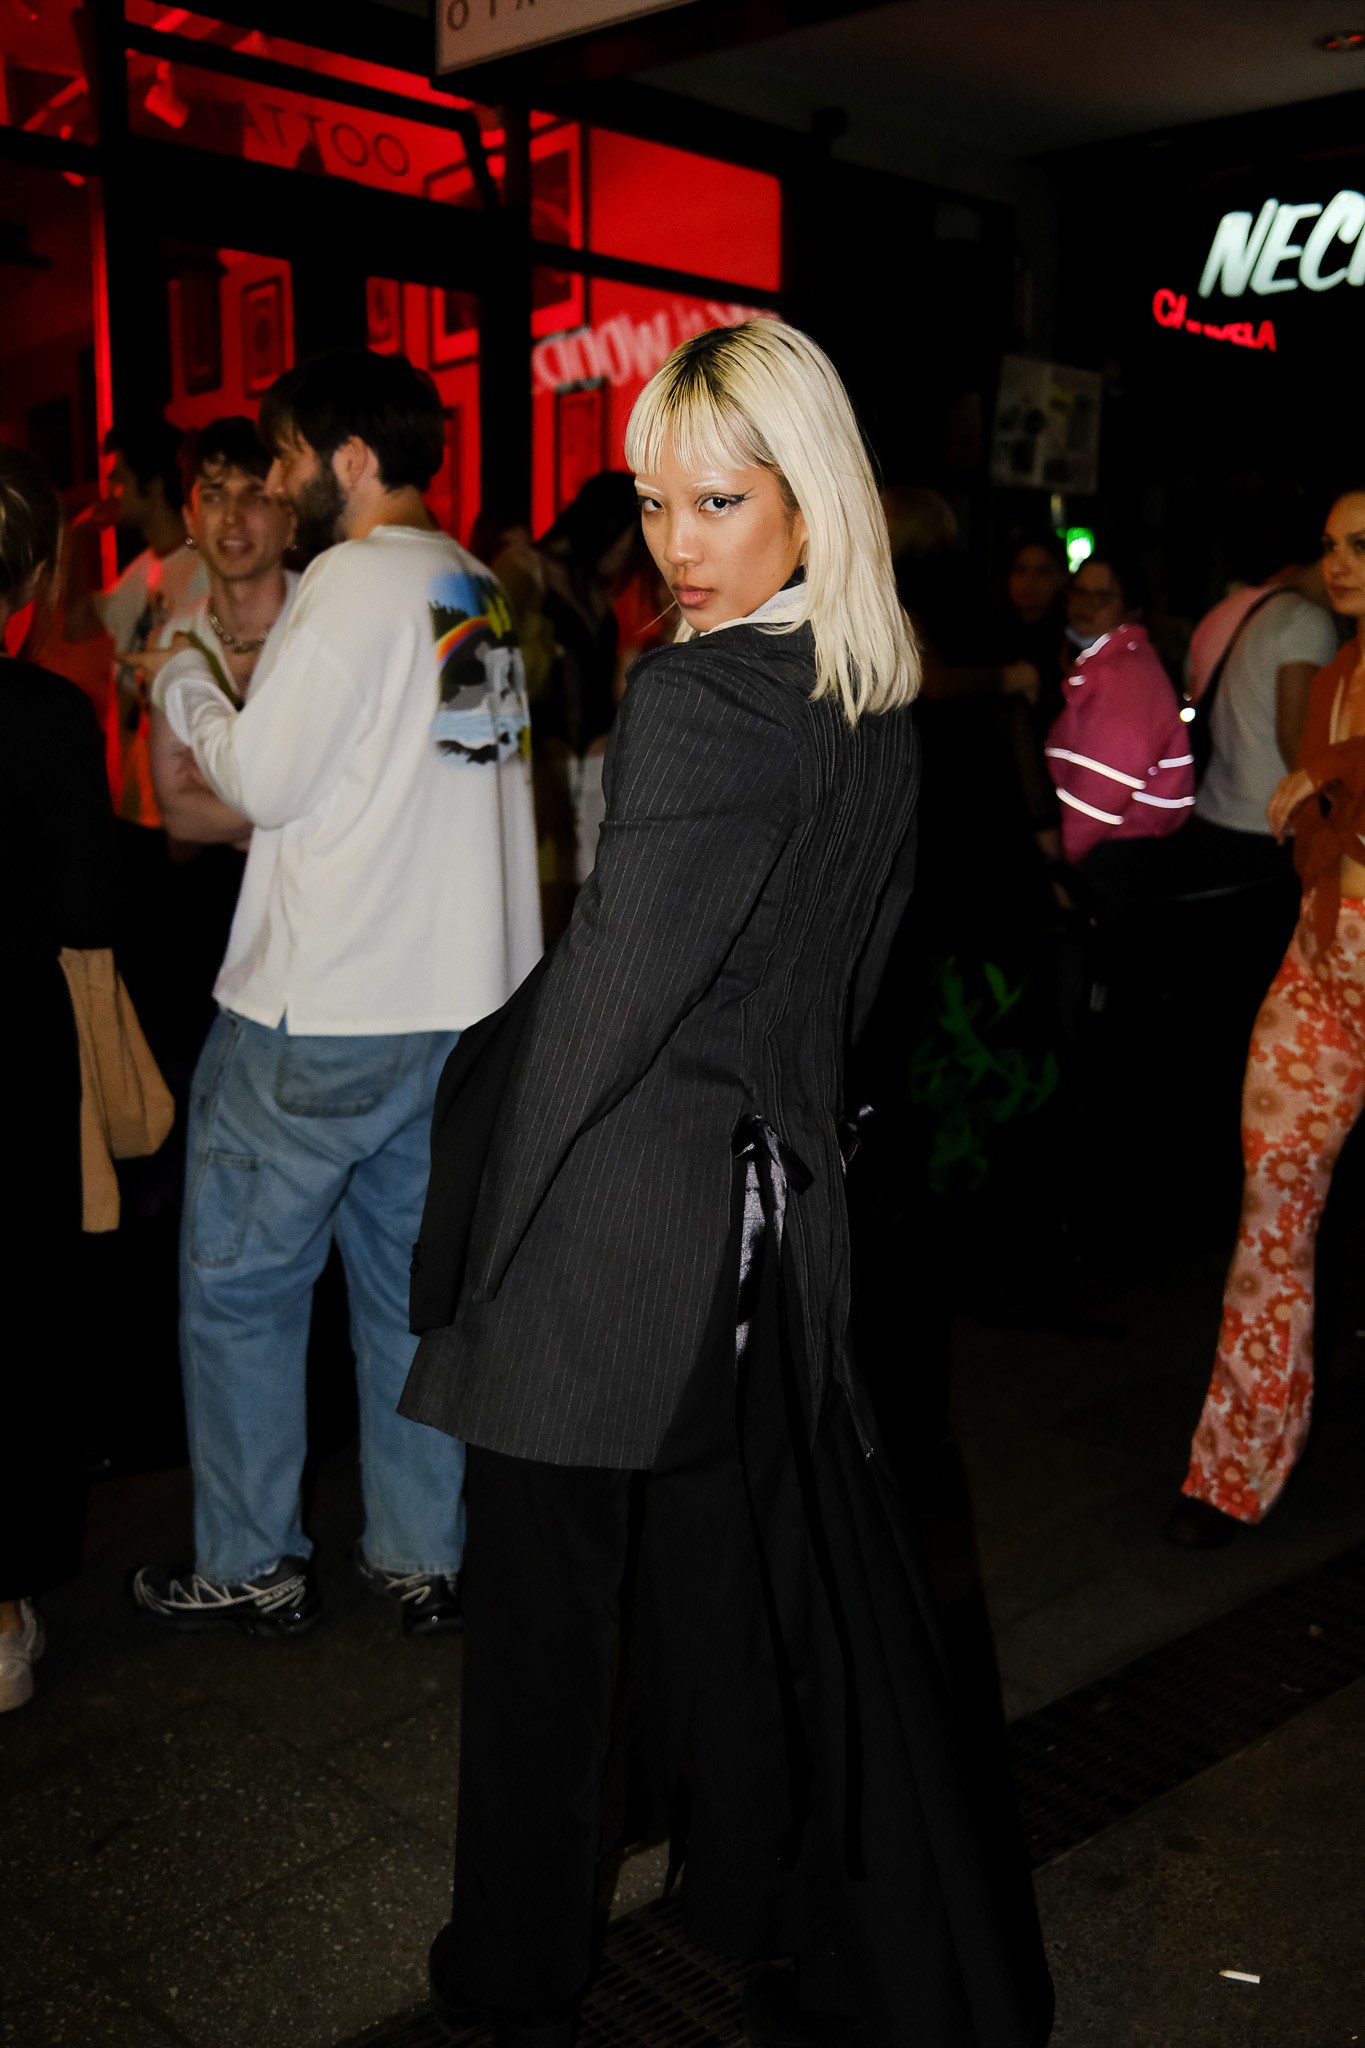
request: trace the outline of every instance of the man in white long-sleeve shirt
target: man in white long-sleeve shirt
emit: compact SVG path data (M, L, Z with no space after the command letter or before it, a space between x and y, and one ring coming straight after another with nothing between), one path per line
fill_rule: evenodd
M255 826L238 909L215 995L221 1008L194 1077L182 1259L182 1358L195 1489L195 1562L189 1570L142 1569L133 1579L136 1603L167 1625L298 1632L321 1612L298 1497L306 1445L305 1358L313 1285L335 1238L346 1270L358 1380L365 1524L359 1567L372 1585L399 1598L409 1634L459 1625L463 1448L395 1414L414 1346L407 1330L408 1263L424 1194L434 1086L459 1030L500 1005L534 963L541 945L524 677L505 599L490 574L433 525L420 496L444 456L442 411L434 386L402 357L338 353L287 372L264 401L260 431L275 455L269 482L306 519L323 518L339 540L307 570L271 672L238 710L199 649L182 652L160 672L153 699L213 790Z

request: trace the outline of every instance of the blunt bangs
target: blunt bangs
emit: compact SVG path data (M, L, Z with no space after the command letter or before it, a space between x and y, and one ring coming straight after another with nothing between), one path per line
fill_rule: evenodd
M870 461L845 390L826 354L801 331L764 317L694 336L674 351L638 397L626 430L625 459L638 478L648 478L668 451L688 470L766 468L775 476L789 505L803 515L807 531L803 601L792 624L764 631L791 631L808 622L815 636L816 698L836 694L851 725L865 713L897 709L914 699L922 668L914 634L897 596L887 530ZM685 641L695 630L683 620L676 636Z
M771 452L740 411L708 373L712 365L698 353L688 357L689 343L682 346L641 393L628 423L625 445L626 465L637 475L649 475L670 448L686 468L777 468Z

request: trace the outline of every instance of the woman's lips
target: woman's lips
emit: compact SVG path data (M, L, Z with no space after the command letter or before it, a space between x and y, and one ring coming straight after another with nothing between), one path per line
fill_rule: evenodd
M673 595L680 606L685 609L698 608L706 604L714 594L710 589L676 584L673 588Z

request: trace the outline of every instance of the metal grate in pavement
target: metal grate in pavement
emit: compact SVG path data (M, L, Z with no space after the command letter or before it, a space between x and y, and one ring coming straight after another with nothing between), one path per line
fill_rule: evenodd
M1266 1736L1307 1708L1365 1675L1365 1543L1015 1723L1009 1732L1012 1768L1029 1859L1037 1868ZM708 1955L684 1940L677 1905L668 1901L621 1918L608 1930L602 1971L584 2009L578 2048L726 2048L740 2040L739 2001L744 1966ZM341 2048L448 2048L448 2038L424 2008L386 2021ZM488 2033L470 2033L466 2048L488 2048Z
M729 2048L743 2037L739 2014L744 1965L697 1950L682 1935L678 1905L672 1900L649 1906L613 1922L607 1933L602 1968L584 2006L576 2048ZM450 2040L425 2008L383 2023L345 2044L342 2048L449 2048ZM470 2031L460 2048L488 2048L489 2031Z
M1045 1864L1200 1773L1262 1739L1300 1712L1365 1675L1365 1549L1365 1543L1134 1661L1110 1677L1063 1697L1011 1726L1011 1764L1028 1854L1034 1867Z

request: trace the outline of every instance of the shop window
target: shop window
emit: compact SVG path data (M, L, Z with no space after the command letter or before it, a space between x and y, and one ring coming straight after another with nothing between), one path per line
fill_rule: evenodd
M593 129L589 139L589 248L598 253L726 280L758 290L777 291L781 283L781 186L774 176L664 145Z
M625 426L639 391L677 345L692 334L759 315L762 310L740 303L711 301L684 294L602 280L574 280L582 309L575 324L536 340L532 353L533 455L533 521L536 534L543 532L589 476L604 468L623 466Z
M314 95L212 71L179 60L129 53L129 123L134 134L278 167L325 175L453 205L480 206L479 185L459 133L388 112L380 113Z
M385 353L402 353L434 378L445 413L446 460L427 493L428 506L440 526L466 544L480 505L479 305L475 294L391 279L367 278L367 336L370 347Z
M0 4L0 123L52 138L91 141L95 138L96 120L89 78L94 27L93 6L86 0L45 0L43 5Z
M100 413L96 385L96 316L95 273L97 188L92 180L74 188L57 172L10 165L5 170L0 208L0 291L5 308L0 327L0 439L29 447L40 456L72 506L88 501L98 489Z
M255 415L261 396L294 359L291 267L280 258L241 250L180 245L167 250L168 283L167 310L170 329L171 396L166 415L189 432L224 414Z
M530 153L531 230L534 239L579 250L583 245L582 152L583 131L577 124L564 122L551 115L533 113Z
M0 199L0 407L0 441L25 447L41 460L57 487L68 515L83 509L99 495L101 437L110 420L100 254L99 183L92 178L74 186L56 171L7 164ZM65 642L60 623L30 607L12 618L3 638L11 652L22 648L81 684L102 709L108 682L108 641ZM107 566L113 566L111 535Z

